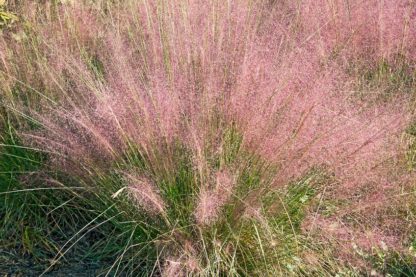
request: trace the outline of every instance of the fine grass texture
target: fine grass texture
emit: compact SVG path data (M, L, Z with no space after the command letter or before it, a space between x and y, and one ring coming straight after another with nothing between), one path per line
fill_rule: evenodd
M416 271L415 233L416 195L414 180L416 144L414 122L416 80L416 4L411 0L329 1L244 0L238 1L129 0L31 1L9 1L0 2L0 139L0 214L1 218L0 249L0 273L31 275L63 274L113 276L352 276L372 275L414 276Z

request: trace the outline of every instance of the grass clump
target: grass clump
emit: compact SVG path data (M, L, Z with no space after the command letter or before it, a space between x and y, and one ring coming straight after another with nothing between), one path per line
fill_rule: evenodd
M317 171L281 190L266 189L264 174L268 171L262 162L248 153L242 154L241 137L233 127L224 132L223 152L217 153L212 157L214 170L219 170L223 167L235 168L239 162L246 161L245 165L236 171L240 173L235 178L235 187L220 183L233 191L223 203L214 203L222 196L217 194L217 199L201 199L201 189L188 150L179 144L166 150L173 155L175 167L163 172L154 170L148 160L135 148L126 154L124 159L113 165L113 172L74 179L64 173L48 172L47 155L32 149L21 147L11 134L5 136L3 145L7 146L2 153L2 181L9 186L2 188L2 212L5 217L2 236L12 238L7 244L1 244L4 250L28 257L40 265L37 270L58 268L81 258L84 264L95 265L100 270L109 274L135 273L148 276L156 273L217 275L228 274L239 276L264 273L271 275L298 271L299 258L307 247L300 229L304 208L309 206L322 179L321 174ZM211 209L197 213L202 201L215 201L207 206ZM139 183L153 181L148 190ZM220 181L231 181L221 175ZM16 231L16 222L20 222L20 228ZM257 202L258 208L250 207ZM156 197L151 193L156 193L161 197Z
M22 19L0 36L1 109L5 116L0 156L1 214L5 219L3 231L2 247L29 257L44 265L41 271L47 273L77 261L94 264L98 274L115 275L171 276L336 275L347 276L371 270L370 256L354 256L362 245L372 250L375 238L385 241L398 252L402 250L397 242L407 231L389 227L378 213L394 206L390 199L411 176L401 172L403 150L400 138L412 115L411 97L391 97L410 93L414 86L413 35L407 20L413 16L404 0L376 2L353 1L346 6L335 1L229 1L226 6L217 1L117 1L46 1L28 4L14 1L13 8ZM376 93L375 101L349 101L351 84L361 94ZM340 64L348 64L353 67L347 73ZM413 166L414 155L409 151L409 163ZM363 66L357 63L355 57L361 57ZM394 219L403 220L398 211ZM395 59L397 51L404 54Z

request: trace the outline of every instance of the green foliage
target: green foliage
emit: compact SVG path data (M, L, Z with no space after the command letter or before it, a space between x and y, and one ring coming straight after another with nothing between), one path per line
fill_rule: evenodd
M8 11L7 12L5 0L0 0L0 29L5 27L9 26L19 20L16 14L12 12Z
M416 123L412 123L406 130L405 140L407 145L407 149L405 153L406 159L409 169L414 169L416 165Z
M105 70L103 62L101 61L99 56L95 54L90 54L85 48L82 52L84 61L89 69L94 75L97 80L104 81L105 74Z
M49 260L54 265L60 264L64 261L59 253L65 253L65 261L76 262L83 260L85 264L100 264L100 268L108 268L112 257L123 250L133 228L130 223L125 223L125 218L119 216L120 212L112 207L111 199L106 198L101 195L95 195L79 185L79 181L73 179L58 172L48 172L46 164L47 155L35 149L22 146L13 129L10 125L6 124L7 128L1 138L0 155L0 215L2 219L0 223L0 246L2 250L0 272L14 268L18 273L28 261L38 264L27 274L40 273L49 266ZM128 266L124 260L119 260L120 265ZM20 257L16 262L16 257Z
M396 96L402 93L408 94L416 92L416 70L415 65L409 64L407 59L401 55L397 55L394 59L388 61L388 60L383 59L372 65L357 65L352 74L357 75L358 81L358 87L357 85L358 94L362 97L369 97L372 99L385 101L391 97Z
M375 255L368 257L374 268L372 271L382 273L382 276L390 276L394 277L399 276L408 277L412 277L416 276L416 265L413 257L409 256L404 256L397 252L380 249L374 249Z
M243 150L241 146L242 136L232 127L224 132L222 150L215 155L212 166L218 169L223 166L238 168L237 189L235 195L223 209L217 223L203 228L196 223L194 213L199 191L199 182L192 165L192 153L179 143L161 148L160 159L166 161L168 153L174 162L171 167L157 168L142 151L134 147L106 173L98 171L88 178L78 178L57 172L48 172L47 155L35 149L21 147L12 129L3 137L3 146L0 158L2 184L9 184L2 189L0 210L5 219L2 228L2 237L9 240L0 240L0 245L6 249L19 249L20 253L26 253L49 269L59 268L64 259L69 262L81 259L85 262L98 263L100 269L115 275L125 272L148 275L162 257L178 255L187 243L191 243L195 249L202 274L245 276L262 272L270 275L301 270L299 257L308 246L306 239L302 236L300 226L307 208L312 204L316 193L324 179L317 170L281 189L260 189L267 187L269 168L260 158ZM124 193L114 199L114 194L126 185L121 172L128 170L148 175L157 182L157 186L168 206L166 218L148 214L142 210ZM244 211L250 202L259 204L261 218L245 215ZM44 263L48 260L52 261L48 266ZM258 197L259 201L253 201L253 197Z

